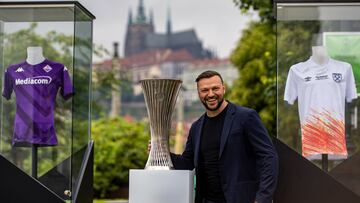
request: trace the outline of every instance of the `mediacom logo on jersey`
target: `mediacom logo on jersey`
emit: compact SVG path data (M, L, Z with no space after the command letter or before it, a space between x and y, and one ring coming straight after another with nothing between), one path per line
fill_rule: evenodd
M50 76L36 76L36 77L21 79L16 79L15 81L15 85L38 85L36 84L45 85L43 84L47 85L51 83L52 79Z

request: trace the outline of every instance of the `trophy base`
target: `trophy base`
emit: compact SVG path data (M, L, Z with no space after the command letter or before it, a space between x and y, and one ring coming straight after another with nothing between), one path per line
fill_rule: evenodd
M186 170L130 170L129 181L129 203L194 203L194 172Z

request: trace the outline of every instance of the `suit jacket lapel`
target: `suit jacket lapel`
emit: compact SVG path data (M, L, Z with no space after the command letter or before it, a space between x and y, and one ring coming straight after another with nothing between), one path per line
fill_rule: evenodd
M229 102L228 105L228 110L226 113L225 119L223 127L221 136L220 145L219 160L221 156L225 146L227 139L229 135L230 130L233 122L236 108L235 105L234 105Z
M200 118L199 122L199 126L198 124L195 134L196 132L195 139L195 150L194 154L195 152L194 163L195 167L197 167L199 158L200 142L201 138L201 134L203 126L204 119L204 115Z

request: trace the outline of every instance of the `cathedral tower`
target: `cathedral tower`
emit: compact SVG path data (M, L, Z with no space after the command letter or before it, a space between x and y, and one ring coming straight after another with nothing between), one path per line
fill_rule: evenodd
M145 50L146 48L146 37L147 33L154 33L153 20L152 12L150 15L149 21L145 14L144 0L139 0L139 4L137 10L137 14L134 20L132 17L132 14L130 10L129 14L128 19L127 31L125 39L125 47L124 54L125 52L125 57L130 56L134 54L139 53Z

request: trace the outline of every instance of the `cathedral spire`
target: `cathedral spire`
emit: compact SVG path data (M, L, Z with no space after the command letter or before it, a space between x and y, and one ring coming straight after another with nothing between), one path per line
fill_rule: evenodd
M132 23L132 11L129 7L129 11L128 14L129 12L128 17L128 25L131 25Z
M149 17L150 16L149 22L152 26L153 24L153 11L151 8L149 13L150 13Z
M146 23L146 18L144 10L144 0L139 0L139 5L137 11L136 23Z
M172 31L171 15L171 13L170 6L168 6L167 13L167 23L166 27L167 35L171 35Z
M149 23L152 28L151 29L153 33L154 31L154 21L153 17L154 19L153 11L154 10L150 9L150 15L149 13L150 20L149 18Z

